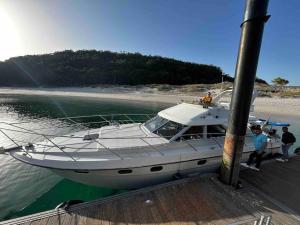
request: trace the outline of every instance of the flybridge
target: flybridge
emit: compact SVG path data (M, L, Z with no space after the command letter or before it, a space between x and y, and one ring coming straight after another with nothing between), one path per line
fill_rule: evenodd
M171 120L181 124L192 126L200 125L215 124L225 124L228 118L228 110L221 106L203 108L203 106L194 104L183 103L181 104L180 104L164 110L158 113L158 115L169 120Z

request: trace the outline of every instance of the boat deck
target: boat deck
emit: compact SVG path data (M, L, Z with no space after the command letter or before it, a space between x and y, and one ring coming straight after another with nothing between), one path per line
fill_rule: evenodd
M237 190L223 184L218 179L216 175L183 179L172 182L125 193L101 199L72 206L67 211L63 210L53 210L24 217L11 220L5 221L0 224L44 225L57 224L66 225L73 224L88 225L101 224L254 224L254 220L258 218L262 215L271 216L272 219L271 224L300 224L300 194L299 190L300 184L300 156L296 156L287 163L271 162L262 165L262 170L258 172L248 169L241 171L241 178L244 188Z

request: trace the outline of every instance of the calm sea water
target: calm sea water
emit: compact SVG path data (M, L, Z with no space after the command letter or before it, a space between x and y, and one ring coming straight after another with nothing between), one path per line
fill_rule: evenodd
M17 161L6 155L0 155L0 221L6 219L22 216L55 208L59 203L73 199L79 199L85 201L103 197L121 192L126 190L115 190L84 185L60 177L45 169L31 166ZM50 119L67 116L74 116L100 114L121 113L155 113L160 110L169 106L159 103L139 103L131 101L121 101L89 98L69 97L61 97L6 95L0 95L0 121L11 122L17 122L40 119L41 124L47 123ZM297 142L293 148L300 146L300 121L286 117L285 118L275 117L277 120L286 121L292 123L291 131L295 133L297 138ZM0 146L6 143L1 142Z
M0 220L9 219L55 208L59 203L73 199L79 199L84 201L91 200L118 193L125 190L115 190L84 185L60 177L45 169L31 166L20 162L7 155L0 155ZM10 122L33 121L39 120L41 124L48 123L50 119L68 116L93 115L98 114L123 113L155 113L162 109L167 107L167 105L151 103L139 103L131 101L120 101L90 98L59 97L8 95L0 95L0 121ZM0 145L5 145L2 138Z

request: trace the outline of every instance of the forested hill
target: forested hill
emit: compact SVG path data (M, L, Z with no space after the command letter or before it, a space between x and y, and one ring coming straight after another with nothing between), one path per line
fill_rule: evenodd
M222 71L218 66L190 63L157 56L144 56L138 53L115 53L107 51L86 50L74 51L68 50L51 54L14 57L4 62L0 62L0 86L15 86L46 87L69 86L86 86L102 84L136 85L141 84L171 84L178 85L182 84L209 83L218 83L221 81ZM223 81L233 81L232 77L225 75Z

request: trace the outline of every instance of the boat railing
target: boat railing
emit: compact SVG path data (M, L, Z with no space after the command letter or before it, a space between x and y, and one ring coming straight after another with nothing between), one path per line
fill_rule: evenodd
M132 123L142 123L152 118L156 114L97 114L93 115L83 116L66 117L51 119L32 119L29 121L14 122L10 123L5 121L0 122L0 148L4 151L8 149L18 148L23 150L28 155L28 150L32 143L41 142L46 140L51 144L47 147L54 147L54 146L63 152L75 161L75 160L69 153L64 150L65 146L61 146L52 140L57 137L74 138L84 138L82 137L76 137L65 134L67 134L81 130L89 130L92 128L100 128L104 126L111 125L117 126ZM102 146L107 149L103 144L99 143ZM7 141L8 138L9 144Z
M94 124L101 124L99 125L106 123L106 124L115 123L123 124L136 122L144 122L147 120L151 119L156 114L93 114L95 115L80 116L68 117L64 117L49 119L49 121L61 122L62 123L67 126L70 126L70 124L74 124L78 125L79 124L83 125ZM21 125L19 124L29 124L38 121L39 123L40 119L33 119L29 121L14 122L9 124Z
M95 115L70 117L66 117L53 119L34 119L30 121L24 121L11 123L7 122L0 122L0 152L6 152L16 148L20 149L29 156L32 149L36 146L42 147L43 151L47 151L49 149L54 147L58 149L74 161L77 160L70 154L70 150L77 151L81 149L91 149L95 150L95 148L83 147L77 147L71 142L68 144L64 143L60 143L54 139L56 138L75 139L83 141L82 143L88 144L88 142L96 142L98 145L97 149L100 150L104 149L111 152L121 158L122 158L114 149L107 146L107 141L126 140L131 141L138 140L144 143L163 156L165 154L159 149L158 145L167 144L171 142L183 142L188 146L195 151L198 151L196 146L189 140L197 140L202 141L208 139L212 140L219 148L223 148L225 132L183 134L178 139L174 140L171 139L174 135L167 136L156 133L153 135L146 135L142 137L134 137L130 136L120 137L102 137L98 135L97 138L92 138L95 133L99 134L99 130L94 130L91 128L98 129L104 126L111 125L118 127L124 124L134 123L141 124L145 122L154 116L154 114L107 114L101 115L97 114ZM86 131L83 136L75 136L74 133L78 131ZM252 134L247 134L245 138L252 137ZM249 145L245 142L246 147ZM157 141L152 141L156 139Z
M46 151L45 149L56 148L63 152L66 156L70 157L73 161L77 160L67 151L64 149L68 149L76 151L81 149L90 149L95 150L95 148L83 147L78 148L72 144L66 144L56 143L53 139L58 137L63 138L84 140L86 135L81 136L77 136L68 134L63 135L63 134L50 133L48 134L44 133L40 133L36 131L31 129L25 128L15 123L0 122L0 132L14 144L14 147L6 148L7 152L8 150L17 148L23 150L26 155L30 156L30 151L34 146L41 147ZM143 142L148 146L159 153L159 154L164 155L157 145L161 145L169 143L161 141L162 140L170 139L172 136L155 136L133 137L127 136L129 137L99 137L89 141L98 143L102 148L108 151L122 159L124 158L121 156L112 148L107 147L103 141L108 140L128 140L132 141L135 140L139 140ZM188 140L204 140L204 134L220 148L222 148L224 140L225 133L194 133L192 134L184 134L177 140L172 142L183 142L195 151L198 151L196 146L195 146ZM16 137L27 135L31 141L19 139ZM153 144L153 139L159 139L158 144ZM10 132L14 134L14 138L7 133ZM39 139L41 142L34 141ZM18 134L22 133L22 135Z

